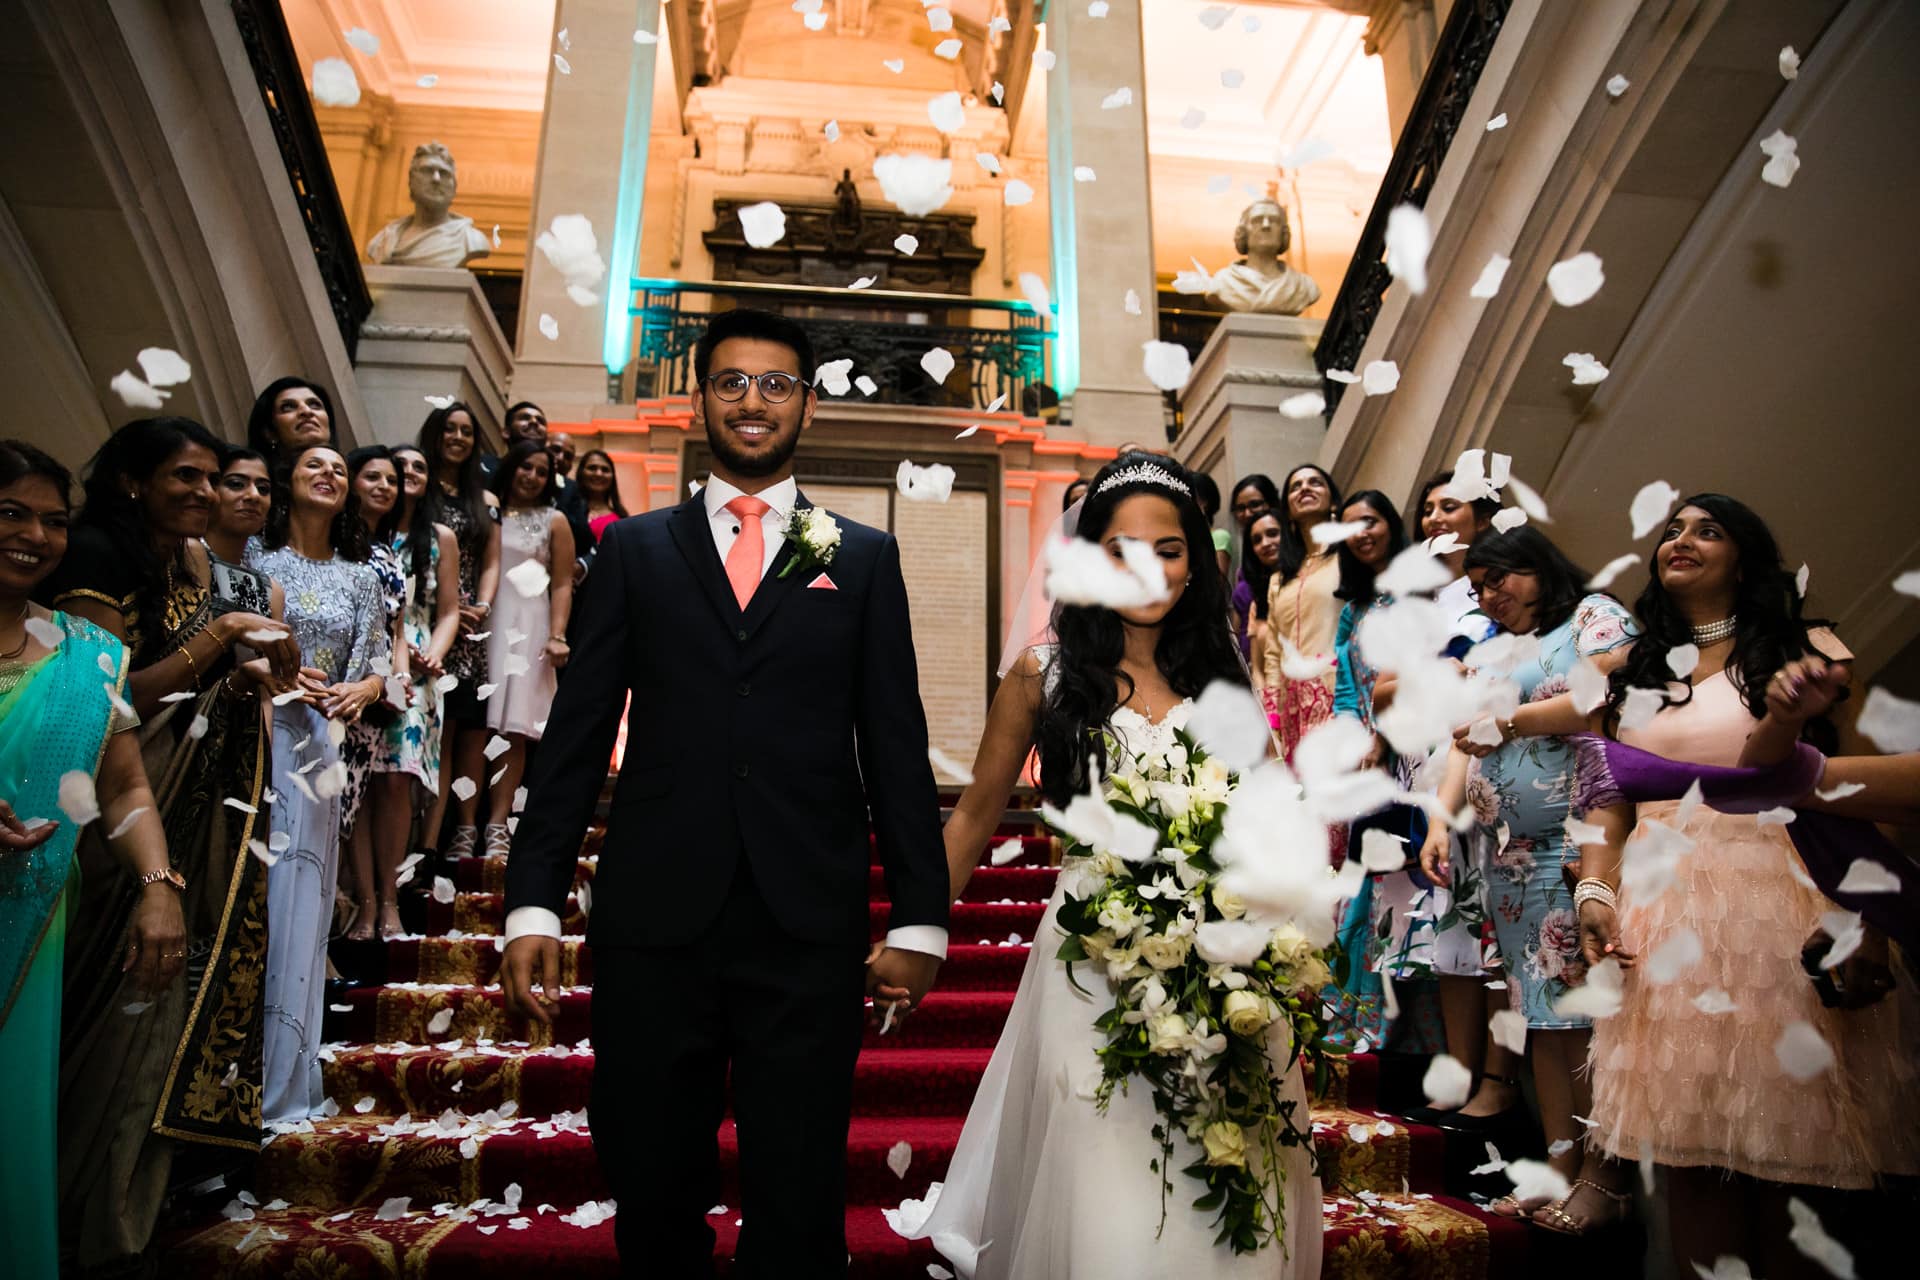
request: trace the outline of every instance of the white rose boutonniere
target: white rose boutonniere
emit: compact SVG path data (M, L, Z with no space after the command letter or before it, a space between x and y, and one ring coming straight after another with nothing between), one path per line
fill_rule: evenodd
M797 568L826 568L834 560L841 538L841 528L824 508L795 506L784 533L792 550L778 576L784 578Z

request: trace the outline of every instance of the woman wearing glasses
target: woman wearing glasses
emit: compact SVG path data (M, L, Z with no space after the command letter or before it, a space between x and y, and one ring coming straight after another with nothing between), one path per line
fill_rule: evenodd
M1580 1176L1613 1190L1623 1181L1616 1169L1596 1155L1584 1155L1582 1116L1591 1114L1591 1082L1584 1071L1591 1029L1589 1018L1557 1012L1556 1003L1585 976L1576 913L1561 867L1579 852L1565 831L1577 757L1569 739L1558 737L1515 738L1477 762L1453 747L1439 798L1449 813L1471 801L1477 828L1473 834L1505 972L1509 1007L1526 1018L1526 1053L1532 1064L1545 1138L1559 1151L1548 1162L1570 1181ZM1516 685L1522 706L1568 692L1569 675L1584 658L1604 667L1616 663L1639 629L1617 600L1585 589L1588 576L1531 524L1511 530L1482 534L1468 550L1463 565L1481 609L1503 632L1538 638L1538 651L1502 674ZM1421 868L1434 883L1448 883L1452 853L1446 824L1432 824L1421 852ZM1532 1217L1549 1202L1505 1196L1493 1203L1493 1211L1509 1217Z

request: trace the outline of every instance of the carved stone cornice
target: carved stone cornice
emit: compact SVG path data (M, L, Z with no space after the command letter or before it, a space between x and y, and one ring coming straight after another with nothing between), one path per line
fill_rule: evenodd
M364 340L386 340L465 343L472 338L471 330L464 326L447 326L376 322L370 321L361 326L359 336Z

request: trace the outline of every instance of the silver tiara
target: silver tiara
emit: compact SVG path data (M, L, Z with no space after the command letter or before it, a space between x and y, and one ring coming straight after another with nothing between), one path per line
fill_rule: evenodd
M1133 465L1114 473L1099 485L1095 492L1099 493L1124 484L1143 483L1169 488L1188 496L1192 493L1190 486L1171 472L1156 464L1146 463Z

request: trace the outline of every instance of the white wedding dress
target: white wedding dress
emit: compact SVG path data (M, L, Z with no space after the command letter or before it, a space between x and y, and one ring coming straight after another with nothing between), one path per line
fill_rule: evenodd
M962 1275L977 1280L1279 1280L1319 1276L1323 1201L1306 1147L1284 1148L1285 1241L1242 1256L1214 1243L1213 1214L1191 1207L1205 1187L1179 1171L1198 1157L1197 1149L1182 1138L1176 1140L1163 1230L1159 1176L1148 1168L1160 1150L1149 1132L1158 1120L1150 1089L1142 1083L1114 1096L1105 1114L1090 1099L1101 1074L1096 1052L1105 1040L1092 1024L1111 1005L1107 979L1098 965L1078 964L1074 975L1092 996L1076 991L1056 953L1063 934L1054 923L1065 889L1057 885L1039 926L1007 1023L970 1109L945 1182L930 1189L931 1212L915 1225L911 1206L904 1206L898 1228L911 1238L928 1238ZM1123 706L1110 725L1123 750L1137 757L1164 751L1193 708L1187 699L1156 724ZM1299 1064L1284 1077L1285 1096L1299 1100L1296 1123L1309 1128L1307 1092ZM1291 1030L1277 1023L1269 1049L1277 1063L1286 1061Z

